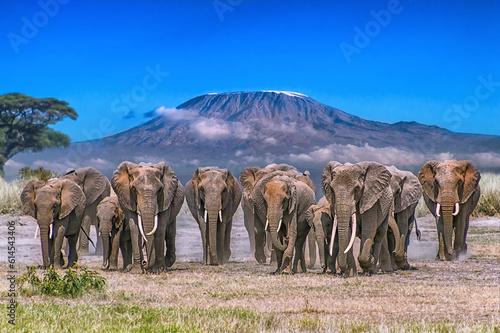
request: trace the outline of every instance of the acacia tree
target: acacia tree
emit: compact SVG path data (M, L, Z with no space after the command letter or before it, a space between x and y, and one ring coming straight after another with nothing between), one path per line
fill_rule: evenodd
M46 148L67 147L70 142L70 137L60 132L47 127L67 117L75 120L78 116L75 110L69 106L67 102L59 100L55 98L37 98L19 93L10 93L8 94L0 95L0 175L3 175L5 163L16 154L23 151L40 151Z

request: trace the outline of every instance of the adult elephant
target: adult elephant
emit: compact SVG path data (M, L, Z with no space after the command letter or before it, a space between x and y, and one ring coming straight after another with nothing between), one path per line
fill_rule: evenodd
M129 225L124 213L121 208L117 196L111 196L103 199L97 206L97 214L99 233L101 240L102 238L103 254L103 268L110 270L118 270L118 252L121 250L123 262L123 269L125 269L132 264L132 249L130 231Z
M391 214L389 218L390 223L394 218L398 228L397 232L393 231L392 228L388 230L387 237L387 252L384 254L390 256L390 268L385 268L381 265L383 270L394 270L401 269L405 270L411 267L407 259L407 250L410 240L410 236L413 226L416 225L415 210L423 191L417 176L408 171L400 170L393 166L387 168L392 174L390 185L393 195L393 206ZM417 238L421 236L416 228ZM395 239L399 236L399 242Z
M370 274L375 272L382 241L386 235L388 224L388 217L393 198L390 186L391 174L384 165L374 162L362 162L355 164L348 164L344 165L338 162L332 161L327 164L322 173L322 188L325 196L331 207L331 214L334 218L334 224L332 230L331 240L334 240L338 229L339 245L338 263L342 274L352 276L356 271L354 266L348 264L347 258L357 235L362 239L358 261L364 272Z
M336 274L336 264L339 248L338 232L332 233L333 224L334 224L331 207L325 197L322 197L316 205L312 205L306 212L306 219L312 230L315 234L318 244L321 266L323 269L323 273L326 273L328 269L334 274ZM347 266L353 268L355 273L356 265L352 251L347 252ZM399 235L398 226L394 220L392 224L389 218L389 225L396 235ZM396 236L395 243L399 249L399 244L400 238ZM335 237L332 244L332 236Z
M419 180L422 186L424 199L427 206L436 219L439 244L437 259L444 260L454 260L467 252L466 236L469 225L469 217L475 208L480 198L480 187L479 182L481 177L479 172L470 161L453 161L430 161L423 165L419 173Z
M200 229L203 246L203 259L205 264L210 265L224 264L229 260L231 253L230 245L232 224L232 219L241 201L242 193L240 186L238 182L229 170L216 167L200 167L194 172L193 177L185 186L185 195L188 206Z
M297 272L297 265L300 260L302 271L306 271L305 257L303 251L303 246L307 235L310 229L305 218L305 213L310 206L315 203L313 190L305 183L286 175L280 175L278 171L268 175L262 179L252 192L252 197L254 202L256 217L261 221L265 221L264 231L269 228L272 244L276 253L277 263L277 269L275 273L289 273L293 254L295 248L295 257L292 272Z
M76 183L83 191L86 197L86 203L82 226L85 233L81 232L79 241L80 241L79 249L80 253L89 253L89 239L91 226L96 227L96 234L98 234L97 207L101 200L109 196L111 187L108 179L98 170L92 167L85 167L69 171L60 178L64 179L68 179ZM97 237L97 241L95 254L102 254L102 246L100 237Z
M68 263L68 267L72 267L78 260L77 244L85 207L85 195L79 186L70 180L64 179L50 181L44 186L39 182L35 180L29 182L23 190L21 194L22 209L24 213L35 218L39 226L43 261L43 269L52 266L60 268L64 265L64 261L61 255L61 250L64 237L67 238L69 246Z
M176 259L175 243L176 235L176 219L184 200L184 193L183 188L171 167L162 162L150 166L140 165L126 161L120 164L114 173L111 182L113 188L126 214L129 224L132 242L133 261L131 267L126 269L135 273L147 270L158 272L172 266ZM167 249L165 255L165 240Z
M241 200L244 217L244 223L249 236L251 250L254 254L257 261L262 264L266 263L268 257L272 257L270 237L266 237L266 233L263 221L256 217L252 195L254 189L262 179L272 173L278 172L282 175L288 175L307 184L316 194L316 191L307 171L303 173L299 172L295 167L287 164L270 164L263 168L255 167L247 167L241 172L239 180L243 188L242 201ZM310 249L311 256L315 256L316 251ZM315 257L310 260L314 263Z

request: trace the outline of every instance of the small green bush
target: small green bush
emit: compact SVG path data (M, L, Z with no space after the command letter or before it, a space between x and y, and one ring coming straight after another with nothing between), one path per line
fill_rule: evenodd
M22 181L36 179L37 179L43 183L46 183L49 179L54 178L59 178L60 174L59 173L48 170L42 167L40 167L37 169L32 169L29 167L22 167L18 172L17 178Z
M76 298L81 296L86 292L93 290L99 291L104 289L106 285L106 279L96 271L90 270L86 267L82 269L80 275L76 269L69 268L63 278L54 268L47 269L42 280L37 274L35 265L27 267L28 272L22 275L17 281L20 290L23 295L27 296L39 294L44 295L68 298ZM28 283L28 288L23 288L25 283Z

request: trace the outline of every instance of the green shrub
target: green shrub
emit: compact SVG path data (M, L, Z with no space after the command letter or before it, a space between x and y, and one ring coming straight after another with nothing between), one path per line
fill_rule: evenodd
M37 169L32 169L29 167L22 167L18 172L17 178L22 181L37 179L42 183L46 183L49 179L54 178L59 178L60 174L59 173L48 170L42 167L40 167Z
M44 295L69 298L74 298L82 296L86 292L93 290L99 291L104 289L106 285L106 279L96 271L90 270L86 267L82 269L80 275L76 269L68 268L66 274L63 278L53 267L46 270L42 279L37 275L35 266L27 266L28 272L22 275L17 281L21 293L26 296L35 295ZM24 288L24 283L28 283L28 287Z

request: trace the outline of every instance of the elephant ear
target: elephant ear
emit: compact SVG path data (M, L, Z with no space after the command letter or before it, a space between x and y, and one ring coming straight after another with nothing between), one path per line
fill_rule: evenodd
M179 186L179 182L173 170L170 166L165 164L164 162L160 162L152 166L158 169L161 173L161 179L160 179L163 184L163 190L160 192L158 200L158 210L161 212L167 210L170 206L177 192Z
M289 178L287 181L290 192L290 198L288 204L288 213L291 214L296 207L298 202L298 197L297 199L298 194L297 193L297 189L295 184L293 180Z
M110 184L108 179L101 172L96 169L92 167L84 167L86 168L77 169L75 172L83 174L83 184L82 188L86 196L86 205L89 205L95 202L99 197L103 198L110 195Z
M82 216L85 208L86 199L85 195L83 191L77 184L72 181L68 179L64 179L52 185L49 185L59 190L61 198L61 208L59 214L59 219L62 219L66 217L74 210L77 218Z
M36 219L36 209L34 203L38 189L42 187L42 184L37 180L32 180L26 185L21 194L21 200L22 210L25 215L29 215Z
M467 201L474 192L478 186L481 176L479 172L475 167L470 161L463 161L464 169L464 179L463 190L461 198L460 203L463 204Z
M266 216L263 215L266 209L266 205L264 197L264 193L266 184L275 176L282 175L282 171L273 171L275 172L270 172L257 181L251 193L250 197L253 204L255 208L255 212L258 214L260 219L265 221Z
M246 167L240 174L239 180L243 188L244 192L249 196L252 192L256 182L256 173L261 169L258 167Z
M398 213L406 209L413 204L417 203L422 195L423 190L417 177L413 173L406 171L401 173L404 175L403 182L403 186L401 194L401 198L399 202L399 207L397 204L395 207L395 212Z
M306 210L305 215L305 217L308 224L314 231L314 216L317 209L319 208L318 205L312 205Z
M242 193L241 190L240 185L236 179L229 170L225 169L224 170L224 171L226 175L226 181L227 191L226 200L233 200L233 203L234 207L232 207L232 212L233 214L236 210L241 200Z
M326 198L329 203L333 202L333 192L331 188L330 184L332 181L332 171L337 167L342 165L341 163L334 161L330 161L326 166L323 171L322 176L322 190Z
M194 194L194 202L196 206L197 207L201 207L201 200L199 192L199 185L201 181L201 175L203 172L203 168L200 167L194 172L192 180L190 180L192 188L192 190Z
M438 189L435 185L435 177L436 173L435 171L440 162L438 161L429 161L424 164L419 172L418 178L423 190L427 197L431 199L432 201L436 202L438 193Z
M113 174L111 181L111 185L113 189L117 195L120 202L125 208L131 211L137 211L135 193L132 193L130 185L132 181L131 175L132 169L139 167L138 165L127 161L120 164Z
M359 207L360 214L362 214L372 207L379 200L383 193L390 185L392 175L388 169L384 165L374 162L362 162L355 165L364 170L364 179L363 194L361 195Z

